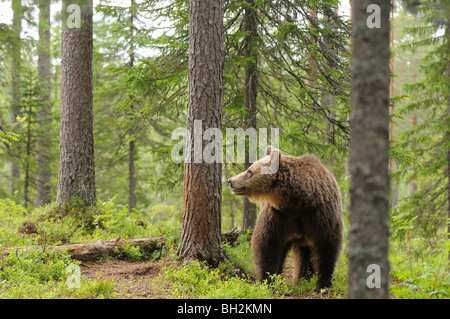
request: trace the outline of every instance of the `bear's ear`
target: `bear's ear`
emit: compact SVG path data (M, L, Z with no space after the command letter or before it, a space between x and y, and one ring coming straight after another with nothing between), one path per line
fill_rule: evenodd
M282 152L277 148L273 148L272 146L268 146L266 149L266 156L263 161L267 161L267 155L269 155L268 157L270 158L268 166L262 166L261 169L261 174L272 174L277 173L280 165L281 158Z
M276 148L273 148L270 144L266 149L266 155L271 155L271 160L272 162L277 154L280 160L281 158L282 153L280 149Z
M273 148L270 154L270 158L271 162L275 161L276 160L280 161L281 159L281 157L282 153L280 149L274 148Z

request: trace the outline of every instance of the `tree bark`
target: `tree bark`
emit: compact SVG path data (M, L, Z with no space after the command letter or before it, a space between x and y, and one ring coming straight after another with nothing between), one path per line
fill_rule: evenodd
M244 29L248 34L244 40L244 57L246 58L245 62L244 81L244 105L246 109L244 128L245 130L249 128L256 128L257 124L257 79L257 63L258 59L256 46L258 37L257 25L257 14L254 1L252 0L247 0L246 3L244 19ZM245 231L254 229L256 222L257 213L256 212L256 204L252 203L247 197L243 197L242 214L242 230ZM249 156L248 151L246 151L244 167L244 170L248 169L252 164L249 160Z
M184 164L184 201L180 242L178 249L178 255L182 258L204 260L214 265L224 258L221 242L221 228L222 164L215 161L207 163L204 158L198 161L199 156L203 151L207 142L200 136L194 136L194 133L203 133L206 129L213 128L222 129L223 103L223 77L224 55L223 30L223 0L204 1L200 0L190 0L189 41L189 55L187 129L188 129L191 148L185 151L191 155L191 161ZM201 120L202 127L201 132L194 132L194 120ZM222 147L216 147L215 152L222 152Z
M95 205L96 200L94 151L92 97L92 61L93 55L92 0L64 0L63 5L63 20L61 52L61 104L60 127L60 159L57 202L59 205L76 200L87 206ZM68 5L77 5L81 10L80 28L67 23L71 17L67 11Z
M352 3L353 26L352 65L352 129L350 159L350 170L351 174L350 193L351 200L349 222L350 222L348 256L349 260L348 281L348 298L389 298L389 263L388 259L389 235L389 95L390 72L389 67L390 58L389 41L390 28L389 19L390 5L389 1L355 0ZM381 28L368 28L368 19L371 13L366 10L371 3L379 6L378 15L375 10L375 20L378 16Z
M446 155L447 157L447 176L448 180L447 185L447 217L449 222L450 218L450 149L447 149ZM447 113L450 113L450 92L448 89L446 98L447 102ZM447 55L447 78L450 78L450 57ZM448 38L449 36L449 31L450 22L447 18L446 28L445 32ZM450 240L450 222L447 223L447 240ZM447 126L446 136L446 140L449 141L450 139L450 128ZM450 43L447 41L447 53L450 49ZM448 259L450 262L450 250L448 253Z
M129 155L128 165L129 169L129 196L128 205L129 213L131 213L136 206L136 201L135 188L136 184L135 177L135 168L134 164L135 150L135 142L136 141L132 140L129 143L128 155Z
M28 209L29 198L28 194L30 181L30 170L31 148L31 138L32 140L31 131L32 105L31 96L30 91L28 91L28 102L26 116L27 120L27 124L25 154L25 168L23 200L23 206ZM33 83L30 75L29 86L28 90L32 90Z
M310 73L310 78L309 76L305 83L312 88L316 88L316 80L318 71L317 68L317 64L314 57L312 57L312 54L316 40L312 34L309 38L310 46L310 53L309 51L310 56L308 60L308 65ZM314 24L311 22L317 20L317 13L316 9L308 8L307 12L308 20L308 28L314 28Z
M391 184L391 204L390 202L391 207L397 206L399 197L399 186L397 181L393 181ZM395 95L394 89L395 87L394 79L395 63L394 55L392 55L390 61L390 69L391 73L390 82L390 98L393 99ZM394 132L394 121L390 121L389 134L389 138L392 144L395 135ZM390 158L389 163L389 170L391 173L395 171L396 167L396 164L391 156ZM393 51L394 45L394 30L395 29L391 28L390 37L390 45ZM394 18L395 8L394 1L391 1L391 17ZM390 114L392 115L394 112L394 108L392 104L390 106Z
M21 74L20 70L21 58L21 46L20 42L22 9L21 0L13 0L12 3L13 14L12 23L15 36L11 46L12 55L11 62L11 124L17 123L16 119L19 114L20 116L21 100L21 92L20 88L21 84ZM11 163L10 174L10 195L13 196L18 188L17 184L20 179L20 165L13 159Z
M333 88L330 88L329 91L324 94L322 98L322 105L327 111L329 115L324 119L326 136L325 137L324 142L331 145L336 145L335 136L335 129L333 121L329 119L336 120L336 112L332 110L334 109L336 104L335 99L336 97L333 91ZM337 32L337 27L336 23L330 22L331 18L330 13L338 13L338 5L334 6L330 6L325 10L324 15L327 19L327 23L323 27L331 29L331 34L324 36L324 41L327 40L329 46L329 50L333 50L333 48L330 40ZM330 60L327 62L327 66L331 69L336 68L334 61ZM334 158L330 158L329 165L334 168Z
M63 251L67 251L72 259L83 261L95 261L102 257L110 256L113 257L120 255L120 249L124 246L133 246L142 248L145 252L149 253L162 248L162 246L165 242L165 239L161 237L147 238L137 238L139 239L132 238L120 239L120 237L116 239L104 240L99 240L95 242L74 243L57 245L55 246L46 246L42 245L38 246L20 247L16 247L4 249L1 250L1 255L5 256L12 252L10 251L19 250L24 251L34 249Z
M40 103L38 107L38 124L40 131L37 138L37 170L36 193L36 198L35 202L36 206L44 205L50 203L50 181L51 175L49 151L49 126L51 118L51 107L50 103L51 85L50 79L51 75L50 50L50 0L39 0L39 39L38 74L41 86L39 99Z
M136 187L135 174L135 167L134 163L135 159L135 141L134 139L129 142L128 156L129 178L129 195L128 206L130 214L136 206L135 185ZM130 40L129 67L132 68L134 64L134 58L135 60L134 52L134 48L132 42L134 40ZM135 5L135 1L131 0L131 7L130 11L129 24L132 26L135 18L135 12L133 6ZM131 32L131 39L133 39L134 35L133 29ZM132 113L134 109L133 103L130 107ZM133 99L132 95L129 99Z

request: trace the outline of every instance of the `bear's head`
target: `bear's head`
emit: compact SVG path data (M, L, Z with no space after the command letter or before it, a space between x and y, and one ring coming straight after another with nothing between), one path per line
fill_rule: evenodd
M281 151L278 149L273 149L270 145L266 149L266 156L255 162L245 171L235 176L228 179L228 184L233 194L248 197L253 202L271 201L267 197L273 196L273 183L276 179L281 157Z

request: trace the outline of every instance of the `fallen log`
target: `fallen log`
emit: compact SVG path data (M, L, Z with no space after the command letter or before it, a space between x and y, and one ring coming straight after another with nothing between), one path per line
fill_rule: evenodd
M93 242L73 243L50 246L43 245L23 247L17 247L2 249L1 254L2 256L6 256L12 251L18 250L21 251L26 251L32 249L39 249L43 251L47 250L66 251L70 254L72 259L83 261L94 261L99 258L109 256L113 257L119 255L122 247L128 245L142 248L147 254L157 250L161 249L165 242L165 239L161 237L139 238L138 239L130 238L122 239L119 237L115 239L105 240L100 240Z
M69 243L52 246L48 245L39 245L23 247L13 247L1 249L1 256L7 256L12 251L24 252L33 249L38 249L42 251L50 250L63 251L67 251L71 257L73 259L81 261L95 261L102 257L115 257L120 256L122 247L127 245L139 247L147 253L151 253L157 250L160 250L165 243L165 238L161 237L137 238L128 238L122 239L119 237L115 239L105 240L100 240L93 242ZM241 234L236 227L230 231L222 233L222 240L234 246L238 243L238 239ZM21 233L28 233L25 228Z

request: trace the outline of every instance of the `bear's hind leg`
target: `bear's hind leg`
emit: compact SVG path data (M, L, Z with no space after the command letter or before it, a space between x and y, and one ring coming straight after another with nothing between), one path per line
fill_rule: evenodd
M318 279L316 286L316 291L320 291L321 289L328 288L332 287L332 278L336 263L337 259L337 252L332 250L328 246L328 249L312 249L312 260Z

